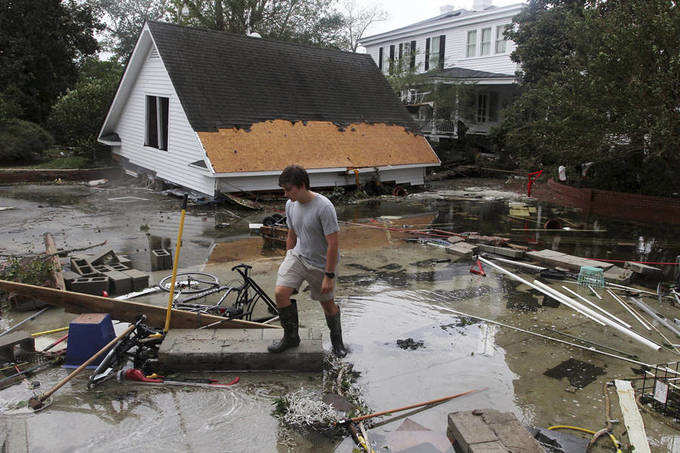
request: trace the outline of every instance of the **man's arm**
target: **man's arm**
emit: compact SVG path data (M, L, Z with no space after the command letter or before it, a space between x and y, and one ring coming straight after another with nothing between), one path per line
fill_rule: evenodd
M290 250L294 248L297 242L297 236L295 232L294 232L292 228L288 228L288 232L286 242L286 250Z
M326 263L325 272L329 272L334 273L337 265L339 244L338 237L338 233L337 231L326 236L328 246L327 249ZM326 276L324 276L321 293L324 294L330 292L333 288L334 284L334 280Z

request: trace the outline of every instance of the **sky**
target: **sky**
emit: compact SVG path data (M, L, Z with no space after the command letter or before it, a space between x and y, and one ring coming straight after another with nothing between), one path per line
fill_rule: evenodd
M365 36L369 36L405 26L440 14L440 7L446 5L453 5L456 10L461 8L468 9L472 8L473 0L366 0L356 0L358 6L369 6L374 4L378 4L387 12L389 16L387 20L375 23L367 30ZM505 6L513 4L522 3L522 0L492 0L492 6Z

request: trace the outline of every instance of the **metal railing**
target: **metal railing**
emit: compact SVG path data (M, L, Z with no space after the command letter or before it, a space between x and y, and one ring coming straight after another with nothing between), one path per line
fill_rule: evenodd
M456 131L456 125L454 121L442 119L429 119L425 120L419 119L414 120L418 125L424 134L440 135L455 135Z
M419 104L424 102L425 98L431 92L420 92L413 90L408 90L401 93L401 102L407 105Z

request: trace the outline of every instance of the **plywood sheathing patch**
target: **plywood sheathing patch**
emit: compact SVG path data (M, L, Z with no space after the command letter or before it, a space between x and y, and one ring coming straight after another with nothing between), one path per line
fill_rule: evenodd
M293 123L286 120L272 120L253 124L249 130L232 128L220 129L216 132L197 132L216 173L221 173L281 170L294 162L308 169L323 168L372 167L394 165L440 163L438 158L424 137L407 131L403 126L383 124L354 123L341 128L331 122L316 121L298 122Z

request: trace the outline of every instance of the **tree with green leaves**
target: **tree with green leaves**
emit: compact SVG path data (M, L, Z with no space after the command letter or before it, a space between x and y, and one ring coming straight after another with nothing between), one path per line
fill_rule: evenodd
M103 35L102 43L104 48L114 54L118 62L125 63L130 56L145 22L165 19L169 18L170 0L88 0L88 2L102 19L106 25Z
M96 156L104 152L107 148L97 142L98 133L104 121L110 105L115 95L124 68L115 59L108 61L103 61L93 58L85 61L81 64L80 78L75 87L67 91L55 104L47 121L48 127L52 132L58 144L72 149L75 155L94 160Z
M343 15L334 9L334 0L171 0L171 20L178 24L231 32L241 34L256 33L265 38L307 43L329 47L341 47L343 42L342 30L344 23Z
M535 166L565 165L569 168L590 160L596 163L584 183L616 190L639 191L662 195L680 188L677 176L680 165L680 63L680 9L676 2L664 0L531 0L523 12L514 19L514 29L507 34L518 46L512 57L522 68L519 74L523 94L509 109L499 135L506 152L513 153Z
M47 116L54 101L68 88L76 82L78 76L77 62L84 57L96 54L99 48L94 34L103 27L96 19L90 7L74 0L0 0L0 95L6 103L16 106L21 119L42 123Z

